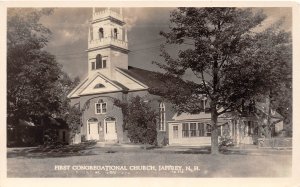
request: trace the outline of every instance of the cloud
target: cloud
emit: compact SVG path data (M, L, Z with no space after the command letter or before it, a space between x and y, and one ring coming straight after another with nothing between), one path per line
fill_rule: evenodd
M55 47L56 46L69 45L81 40L85 40L87 39L87 35L88 21L90 17L91 13L91 9L87 8L56 8L51 16L44 17L41 21L41 23L42 23L51 30L53 34L49 46Z
M53 34L48 46L47 50L56 55L58 62L62 64L66 72L73 77L78 75L82 78L87 74L87 54L85 51L87 47L88 31L89 21L92 15L92 8L56 8L52 15L44 17L40 22L51 30ZM167 31L169 26L170 11L175 9L174 7L154 8L141 8L123 8L123 14L128 32L129 47L131 51L129 55L129 64L135 66L152 70L157 70L157 67L150 63L154 60L159 61L160 60L159 53L159 46L161 42L163 42L159 33L160 30ZM291 8L262 8L268 17L263 24L265 26L272 24L281 17L285 17L287 18L283 26L287 29L291 29Z
M169 22L169 12L175 8L161 8L157 7L159 8L123 8L123 12L125 23L126 21L126 26L129 31L133 28L136 27L152 26L157 24L157 23L166 25L167 26Z
M283 20L281 27L287 31L291 31L292 29L292 8L288 7L274 7L270 8L263 8L264 13L268 16L266 20L261 24L266 28L270 26L276 22Z

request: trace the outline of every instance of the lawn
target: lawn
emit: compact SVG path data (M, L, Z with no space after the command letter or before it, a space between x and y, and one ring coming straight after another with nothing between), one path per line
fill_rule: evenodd
M287 177L291 175L292 158L291 152L279 151L265 152L267 151L255 151L259 154L253 154L237 151L226 151L219 155L215 156L209 155L209 148L164 148L142 149L138 147L98 147L89 143L88 145L72 146L53 149L39 148L9 149L7 154L8 160L7 171L8 177Z

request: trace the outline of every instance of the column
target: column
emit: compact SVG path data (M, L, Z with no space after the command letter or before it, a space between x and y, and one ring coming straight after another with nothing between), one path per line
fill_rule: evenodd
M240 120L237 120L236 127L236 138L237 142L236 140L238 146L240 142Z
M125 28L125 42L127 42L128 41L127 36L127 28Z

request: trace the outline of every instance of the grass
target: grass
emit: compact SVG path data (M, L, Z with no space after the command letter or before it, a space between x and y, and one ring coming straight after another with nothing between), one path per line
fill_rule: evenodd
M251 155L247 153L236 151L224 151L221 155L213 156L207 153L211 152L208 147L198 148L190 148L174 147L144 149L139 147L95 147L93 143L73 146L66 146L58 149L42 148L9 149L7 156L8 158L8 177L287 177L291 175L291 166L292 164L290 152L283 152L287 154L267 153L259 150L260 154ZM125 171L117 171L112 169L108 171L98 170L74 170L71 166L123 166L128 169ZM161 166L181 166L183 170L166 170L158 171ZM70 166L69 170L55 170L55 166L64 165ZM138 170L139 166L152 166L157 170ZM197 166L200 170L188 170Z

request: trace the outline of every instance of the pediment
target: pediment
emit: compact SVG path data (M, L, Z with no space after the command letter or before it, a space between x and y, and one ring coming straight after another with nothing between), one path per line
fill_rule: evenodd
M122 91L122 88L107 78L100 74L96 74L89 82L89 83L85 85L85 86L79 94L80 95L84 95L100 93L105 93L109 92Z
M112 92L121 91L127 88L121 85L123 84L121 84L115 81L113 81L109 79L103 75L99 73L98 73L94 75L85 79L75 88L73 90L68 96L68 98L74 98L79 97L83 95L107 93Z

